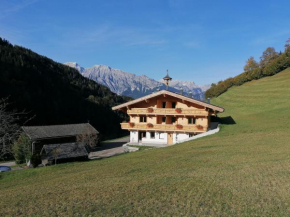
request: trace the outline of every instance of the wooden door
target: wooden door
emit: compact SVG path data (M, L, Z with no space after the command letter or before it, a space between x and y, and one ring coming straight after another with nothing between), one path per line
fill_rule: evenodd
M166 134L168 135L167 142L168 145L172 145L173 143L173 134L171 133Z

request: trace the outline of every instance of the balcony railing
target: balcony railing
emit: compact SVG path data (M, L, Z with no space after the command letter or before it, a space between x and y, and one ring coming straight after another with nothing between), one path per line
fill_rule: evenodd
M207 116L209 115L208 111L196 109L182 109L178 110L173 108L133 108L129 110L126 112L130 115L144 114L151 115L179 115L196 116Z
M138 123L121 123L121 127L122 129L133 130L140 130L165 131L187 132L206 132L208 127L209 126L190 125L171 124L156 124Z

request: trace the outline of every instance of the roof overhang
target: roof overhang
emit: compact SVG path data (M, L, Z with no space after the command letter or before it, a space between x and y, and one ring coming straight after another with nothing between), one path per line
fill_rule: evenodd
M165 90L161 90L161 91L154 93L148 95L125 103L119 105L111 108L113 109L111 110L118 110L129 107L130 106L137 103L148 100L148 99L156 97L162 95L166 95L170 96L186 101L202 106L206 108L212 109L213 111L220 112L224 112L224 108L217 106L204 102L194 99L188 97L175 93Z

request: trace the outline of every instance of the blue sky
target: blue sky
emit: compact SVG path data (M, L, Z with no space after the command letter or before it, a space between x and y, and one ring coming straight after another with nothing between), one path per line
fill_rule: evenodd
M72 0L1 0L0 9L0 37L5 38L14 44L21 45L61 63L70 61L77 62L84 67L90 67L96 64L102 64L140 75L144 75L159 80L166 74L166 70L169 69L169 73L174 79L185 80L191 80L199 84L206 84L218 81L241 73L246 60L253 55L257 61L266 47L275 47L277 51L283 50L285 42L290 36L290 18L289 13L290 1L282 0L243 0L238 1L228 0L210 0L206 1L186 0L87 0L80 1Z

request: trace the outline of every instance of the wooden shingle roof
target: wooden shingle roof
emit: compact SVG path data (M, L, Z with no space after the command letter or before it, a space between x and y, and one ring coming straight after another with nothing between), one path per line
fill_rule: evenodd
M57 159L66 159L70 158L87 157L88 155L88 153L83 143L65 143L61 144L54 144L44 145L42 150L41 153L42 157L48 160L54 160L55 156L53 155L57 155Z
M180 94L174 93L170 91L165 90L161 90L161 91L154 93L148 95L122 104L111 108L113 109L111 110L117 110L125 107L130 106L139 102L144 101L149 99L163 94L178 98L189 102L194 103L198 105L206 107L218 112L224 112L224 108L217 106L204 102L191 98L184 96Z
M75 136L85 133L86 134L98 134L99 132L93 127L88 123L84 123L80 124L76 124L60 125L38 126L24 126L22 127L23 131L27 134L30 139L34 141L37 140L53 138L57 138Z

